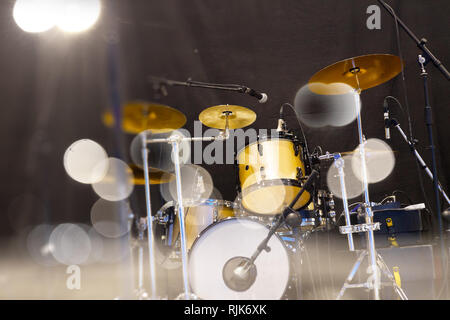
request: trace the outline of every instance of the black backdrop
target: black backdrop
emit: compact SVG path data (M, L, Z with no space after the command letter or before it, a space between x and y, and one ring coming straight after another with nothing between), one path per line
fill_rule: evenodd
M190 77L199 81L245 84L269 94L268 104L258 104L253 98L242 95L190 88L169 88L169 95L159 102L178 108L187 115L186 128L192 132L193 122L201 111L208 106L227 103L248 106L259 115L253 128L275 128L279 106L284 102L292 102L296 92L316 71L338 60L370 53L397 53L394 22L381 7L381 30L369 30L366 26L366 10L375 0L296 0L186 1L104 0L101 19L94 29L78 35L65 35L55 29L42 34L28 34L19 29L12 19L13 1L1 1L0 8L0 91L2 103L0 125L0 210L4 219L0 225L1 235L13 234L15 225L43 222L57 223L64 221L88 222L90 209L97 197L90 187L71 180L63 169L64 150L73 142L81 138L90 138L102 144L110 154L129 160L128 148L132 136L119 135L101 124L101 113L117 103L135 99L153 99L151 88L145 78L150 74L180 80ZM418 35L429 39L431 47L449 68L450 39L448 19L450 8L447 0L405 0L389 2L402 18ZM393 173L384 181L371 186L371 198L376 201L396 189L406 191L415 202L423 202L413 157L396 131L389 143L396 152L396 165ZM429 65L431 101L434 112L441 180L445 186L449 178L450 153L449 138L448 83L434 67ZM416 58L419 51L401 30L401 43L406 66L405 71L408 94L415 136L420 140L419 150L430 164L423 120L423 93ZM400 76L392 81L364 92L362 120L367 138L383 138L382 102L385 95L394 95L404 103ZM341 128L305 129L310 144L331 152L353 150L357 144L356 122ZM232 200L236 197L233 165L205 165L224 199ZM136 211L143 215L142 188L138 187L131 199ZM399 109L392 108L406 130L407 124ZM432 201L431 182L424 177L428 197ZM295 125L293 114L289 112L288 124ZM163 202L155 196L155 209Z

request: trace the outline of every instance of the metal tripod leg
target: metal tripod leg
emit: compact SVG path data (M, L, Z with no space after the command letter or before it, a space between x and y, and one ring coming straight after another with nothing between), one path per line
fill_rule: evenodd
M377 261L379 266L381 270L385 275L391 282L394 289L399 297L403 300L408 300L408 298L402 288L398 286L392 274L383 259L380 254L377 254Z
M340 300L344 294L346 289L352 287L354 287L354 285L350 285L350 283L353 279L363 260L367 255L367 251L363 249L359 255L350 272L346 279L346 280L339 293L336 299L336 300Z

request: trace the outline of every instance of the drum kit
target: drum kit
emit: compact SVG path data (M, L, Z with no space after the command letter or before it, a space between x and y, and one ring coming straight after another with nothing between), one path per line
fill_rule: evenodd
M184 290L178 299L282 299L290 283L298 274L292 263L292 253L302 250L303 242L312 232L329 230L336 225L334 196L317 179L321 161L332 159L339 172L346 225L340 228L341 233L347 235L350 250L355 251L352 233L367 232L367 249L361 253L338 298L342 296L346 288L362 287L372 291L375 299L380 299L380 269L388 278L392 278L375 249L373 232L380 226L373 222L365 164L364 137L361 124L359 95L362 91L384 83L396 76L402 69L402 62L397 56L386 54L373 54L343 60L321 70L310 78L309 83L344 83L354 89L362 170L366 224L351 225L346 195L343 159L340 153L311 154L302 139L284 127L274 135L261 135L235 152L235 166L238 195L235 201L208 198L190 203L182 194L181 164L179 157L181 143L195 141L224 141L230 138L230 130L243 128L252 124L256 119L256 113L248 108L235 105L220 105L207 108L199 114L199 119L205 126L221 130L218 135L211 137L187 137L174 133L186 123L186 118L180 111L168 106L140 101L125 105L121 127L127 133L140 135L140 158L133 161L134 184L145 186L147 218L138 220L139 231L147 230L151 289L150 298L157 299L155 250L163 248L168 260L182 268ZM151 208L150 185L167 183L176 182L176 199L165 204L153 215ZM373 273L366 283L349 285L361 261L367 256ZM104 123L111 127L115 121L113 114L104 114ZM402 299L406 299L404 292L392 281L393 286ZM340 94L329 89L316 94ZM139 293L145 292L141 287ZM216 85L207 87L214 89Z

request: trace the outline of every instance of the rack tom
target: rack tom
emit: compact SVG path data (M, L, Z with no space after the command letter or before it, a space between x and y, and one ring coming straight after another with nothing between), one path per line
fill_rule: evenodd
M303 158L303 149L298 139L294 136L290 134L284 134L276 137L266 136L258 137L257 141L247 145L237 153L236 159L238 164L238 171L241 194L241 204L247 210L257 214L266 215L272 215L281 213L284 207L292 202L302 186L302 180L306 179L305 165ZM292 208L299 209L305 206L309 203L311 196L309 192L305 191Z
M234 211L236 207L235 203L229 201L223 200L208 199L195 206L185 207L185 217L186 239L186 247L189 251L195 240L203 230L214 223L230 217L234 217L235 215ZM179 217L177 213L174 220L172 231L170 236L172 245L178 246L180 240Z

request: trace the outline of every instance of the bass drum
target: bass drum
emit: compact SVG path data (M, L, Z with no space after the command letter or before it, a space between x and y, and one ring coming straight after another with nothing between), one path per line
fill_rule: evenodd
M263 250L255 262L257 275L255 281L251 287L244 291L235 291L228 286L224 279L224 267L230 259L238 257L249 257L253 254L260 243L268 234L268 228L261 223L250 219L229 218L218 222L205 229L196 240L191 249L189 257L189 277L192 292L202 299L211 300L276 300L282 298L288 286L290 275L290 264L288 252L282 240L276 235L272 236L268 244L270 252Z

